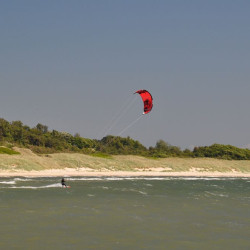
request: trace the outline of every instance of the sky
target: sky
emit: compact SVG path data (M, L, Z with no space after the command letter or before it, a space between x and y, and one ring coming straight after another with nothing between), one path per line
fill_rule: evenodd
M107 134L118 135L123 131L122 136L129 136L147 146L155 146L156 142L161 139L173 145L185 148L208 145L215 143L228 144L240 147L250 146L250 1L214 0L207 1L199 0L125 0L75 0L71 1L61 0L1 0L0 5L0 117L10 121L20 120L26 125L33 127L38 123L46 125L52 130L64 131L73 134L79 133L83 138L100 139ZM143 106L139 95L132 94L139 89L147 89L154 97L154 108L149 114L142 116Z

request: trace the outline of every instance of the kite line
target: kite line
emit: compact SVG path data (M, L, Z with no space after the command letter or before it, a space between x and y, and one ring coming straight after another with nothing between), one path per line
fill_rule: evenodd
M134 103L136 99L133 95L131 98L127 99L127 100L119 111L113 118L111 121L111 125L107 128L103 134L102 138L106 136L107 136L107 135L111 130L111 129L115 127L115 126L119 121L128 111ZM133 101L132 99L133 97Z
M133 121L118 134L119 137L122 134L140 120L140 119L144 114L148 114L152 110L153 106L153 98L151 94L146 90L144 89L142 89L137 91L133 94L139 94L143 102L144 107L143 110L144 111L142 115L141 115ZM109 127L105 130L103 135L102 138L104 138L110 131L126 113L131 107L134 103L136 99L137 98L131 99L135 96L130 97L132 98L127 99L127 100L120 110L119 113L114 116Z
M122 134L136 123L138 122L143 115L142 113L137 119L133 121L125 128L118 134L118 136L122 135Z

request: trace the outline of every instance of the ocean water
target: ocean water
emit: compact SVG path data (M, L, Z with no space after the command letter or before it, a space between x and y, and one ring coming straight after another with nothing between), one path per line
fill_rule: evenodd
M69 177L65 179L72 188L66 189L61 187L59 178L0 178L0 249L250 249L250 178L166 178L162 177L144 178L118 178L114 177L100 178Z

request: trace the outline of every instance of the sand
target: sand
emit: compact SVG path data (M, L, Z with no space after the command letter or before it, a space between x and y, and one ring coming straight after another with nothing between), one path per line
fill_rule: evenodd
M33 170L31 171L18 170L14 171L8 171L4 170L0 171L0 177L11 177L15 176L20 177L68 177L72 176L101 177L115 176L118 177L143 177L141 176L154 177L158 176L161 177L229 177L234 178L238 177L242 178L243 177L250 178L250 173L227 172L221 173L223 172L200 172L194 171L176 172L154 171L99 171L95 171L83 169L69 169L55 169L36 171Z
M28 149L20 148L15 148L21 154L17 155L0 155L0 177L24 176L31 177L41 177L94 176L99 177L110 176L125 177L130 176L134 177L145 176L175 176L198 177L250 177L250 161L223 160L207 158L173 158L155 159L129 155L127 156L122 155L105 158L95 157L88 155L73 153L63 153L44 155L37 155Z

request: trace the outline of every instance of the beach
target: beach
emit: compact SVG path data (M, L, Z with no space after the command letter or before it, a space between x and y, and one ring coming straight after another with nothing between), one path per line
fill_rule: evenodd
M250 173L226 172L199 172L195 171L181 172L177 172L151 171L91 171L84 169L49 169L51 170L46 170L34 171L36 170L28 171L21 170L11 171L1 170L0 177L63 177L68 177L72 176L77 177L83 176L88 177L108 177L112 176L121 177L157 177L155 176L164 177L224 177L235 178L237 177L242 178L247 177L245 178L250 178Z
M106 158L98 157L76 153L59 153L44 155L39 155L32 152L31 150L23 148L14 148L21 154L17 155L0 155L0 177L24 176L28 177L32 177L85 176L95 176L99 177L104 176L131 176L135 177L144 176L184 176L207 177L250 177L250 161L223 160L207 158L173 158L155 159L138 156L128 155L120 155L110 156Z

